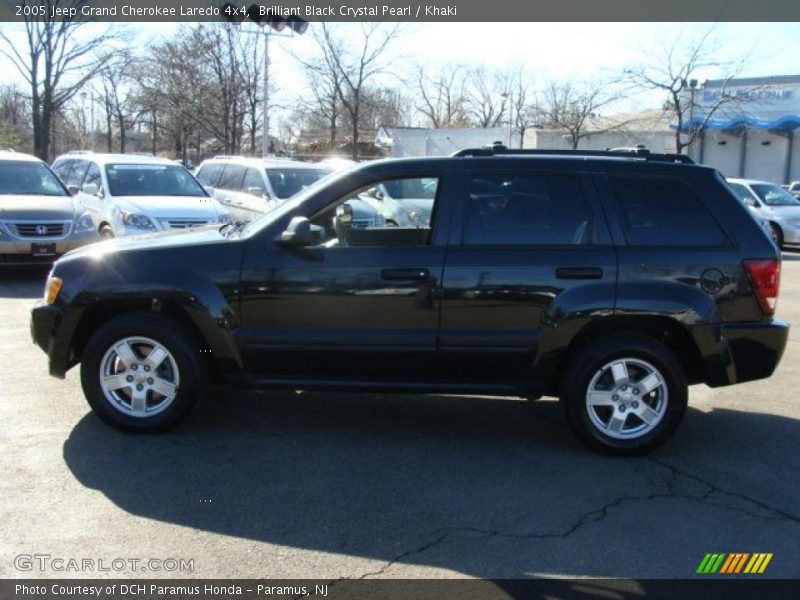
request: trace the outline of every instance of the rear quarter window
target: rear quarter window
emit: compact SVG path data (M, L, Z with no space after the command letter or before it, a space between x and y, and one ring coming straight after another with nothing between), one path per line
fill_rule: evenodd
M729 241L723 229L700 198L681 182L669 179L637 177L608 177L610 185L627 244L633 246L686 246L717 247L729 245Z
M224 166L220 164L207 164L201 166L196 176L197 180L203 185L216 186L221 172Z

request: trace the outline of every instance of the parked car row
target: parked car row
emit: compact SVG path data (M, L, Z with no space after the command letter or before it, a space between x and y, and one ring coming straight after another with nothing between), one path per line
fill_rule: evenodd
M285 158L250 158L238 156L218 156L204 161L192 175L181 163L148 155L71 152L56 158L51 171L46 164L32 156L5 150L0 153L0 191L2 206L0 229L0 264L47 262L73 248L100 239L231 223L246 224L275 209L297 194L328 179L333 174L352 169L357 163L343 159L331 159L314 164ZM436 190L436 178L386 181L361 190L347 201L339 226L354 229L387 228L417 229L430 227ZM800 201L792 195L800 189L799 182L783 187L767 182L742 179L727 179L730 187L777 245L800 244Z

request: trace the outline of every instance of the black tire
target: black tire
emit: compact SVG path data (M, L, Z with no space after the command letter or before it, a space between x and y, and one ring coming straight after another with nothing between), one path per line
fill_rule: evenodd
M645 336L625 335L604 338L583 346L569 361L562 376L561 397L570 424L579 439L594 451L608 455L633 456L645 454L664 444L675 432L687 410L688 384L682 367L670 350L658 342ZM634 363L652 366L657 370L664 385L644 396L632 396L627 391L610 405L589 409L588 394L593 378L599 377L592 389L597 390L605 385L612 385L613 372L602 369L617 360L631 359L634 370L638 368ZM596 424L604 410L610 421L621 417L623 429L628 423L632 424L630 437L623 439L609 435ZM650 403L662 410L660 419L651 427L632 410L632 405L643 406L645 402ZM644 374L638 382L635 371L631 376L631 390L638 387L633 393L640 394ZM637 435L634 430L636 426L646 428ZM614 394L607 390L599 393ZM619 410L629 410L627 415Z
M100 227L99 234L101 239L104 240L114 239L115 236L111 228L107 226Z
M185 418L196 401L206 390L205 370L200 356L198 341L178 323L160 314L143 312L120 315L102 326L91 337L83 352L81 368L81 382L85 396L92 409L103 421L122 431L148 433L166 430ZM102 364L107 351L118 341L134 337L148 338L163 346L169 353L177 370L177 390L172 401L162 411L152 415L132 416L116 406L106 395L100 383ZM147 403L155 396L150 395Z
M782 230L780 226L775 223L770 222L770 225L772 229L774 236L773 240L779 249L782 250L784 249L784 238Z

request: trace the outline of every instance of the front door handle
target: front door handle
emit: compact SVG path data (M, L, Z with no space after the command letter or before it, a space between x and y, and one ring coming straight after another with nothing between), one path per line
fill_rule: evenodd
M382 279L387 280L424 280L429 278L429 271L425 268L396 268L394 269L383 269L381 272Z
M560 279L601 279L603 276L603 272L602 268L592 267L561 267L556 269L556 277Z

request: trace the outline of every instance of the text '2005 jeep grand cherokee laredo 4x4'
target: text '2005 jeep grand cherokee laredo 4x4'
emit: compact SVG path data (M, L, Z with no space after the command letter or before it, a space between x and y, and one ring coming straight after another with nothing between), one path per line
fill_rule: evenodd
M165 428L183 417L210 380L257 387L560 396L576 434L595 451L635 455L660 445L674 432L686 410L688 384L728 385L771 376L787 342L788 324L772 318L779 287L780 253L715 169L694 165L686 157L635 152L514 151L499 147L461 152L452 157L376 161L333 176L309 188L245 227L234 225L105 242L68 254L53 266L42 301L32 311L33 340L48 353L51 374L59 377L80 361L82 385L90 405L101 418L121 430L150 431ZM436 186L430 222L413 227L356 227L347 201L384 182L419 187L420 181Z

